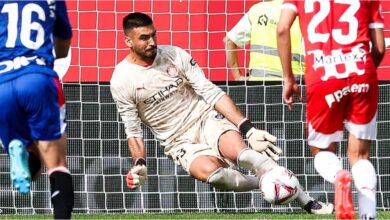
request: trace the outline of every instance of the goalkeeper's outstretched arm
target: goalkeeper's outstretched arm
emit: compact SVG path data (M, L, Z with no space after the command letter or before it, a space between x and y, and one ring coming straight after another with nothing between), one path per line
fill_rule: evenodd
M215 104L215 109L223 115L230 121L235 125L238 126L239 124L245 117L241 111L231 98L227 95L223 95Z
M248 139L250 146L255 150L262 153L276 161L279 159L279 155L283 152L280 148L275 145L276 137L263 130L256 129L250 121L250 120L245 117L238 107L234 102L228 95L224 95L215 104L214 108L223 115L240 129L241 133L245 135Z

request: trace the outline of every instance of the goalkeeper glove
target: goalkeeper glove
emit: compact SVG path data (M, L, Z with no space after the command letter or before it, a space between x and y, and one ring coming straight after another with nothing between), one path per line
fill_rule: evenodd
M282 152L281 148L275 145L277 138L269 133L267 131L263 130L256 129L253 125L249 120L245 118L239 125L239 128L242 133L247 137L249 144L254 150L263 154L271 158L276 161L279 160L279 156Z
M127 184L128 188L133 189L135 189L143 185L147 177L147 170L146 163L145 159L141 158L137 160L135 164L128 173L126 179Z

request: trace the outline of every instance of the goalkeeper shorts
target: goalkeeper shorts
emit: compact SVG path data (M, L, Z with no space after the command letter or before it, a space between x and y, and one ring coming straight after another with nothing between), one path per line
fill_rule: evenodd
M207 116L202 119L198 120L195 124L184 133L178 137L171 143L165 147L166 151L165 154L177 164L182 166L183 169L187 171L188 174L190 174L190 167L195 158L202 156L212 156L216 157L229 164L229 161L224 160L219 152L218 145L219 137L227 131L232 130L239 132L236 126L226 119L224 116L213 110L207 113Z

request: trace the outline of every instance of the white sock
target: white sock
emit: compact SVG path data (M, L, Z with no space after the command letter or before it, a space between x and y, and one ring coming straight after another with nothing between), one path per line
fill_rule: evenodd
M364 215L371 217L376 217L376 193L377 179L375 170L372 164L369 160L359 160L352 166L351 170L355 185L358 191L358 197L360 217Z
M339 160L336 155L332 152L328 151L320 151L320 152L316 154L314 160L314 164L315 168L320 175L327 181L331 183L334 183L336 176L337 172L338 172L343 169L342 168L342 167Z
M228 168L221 168L219 169L218 169L214 172L208 177L207 182L211 184L213 186L219 189L226 190L232 190L238 192L244 192L259 188L259 180L257 177L253 176L246 175L236 170Z
M304 193L303 188L304 187L300 186L301 189L299 191L299 195L298 193L297 199L296 199L302 208L309 202L313 200L316 200L310 196L305 192Z
M257 174L255 176L262 177L260 176L273 167L278 166L279 166L277 163L270 158L262 154L257 152L250 148L244 148L239 154L237 158L237 163L239 167L245 168Z

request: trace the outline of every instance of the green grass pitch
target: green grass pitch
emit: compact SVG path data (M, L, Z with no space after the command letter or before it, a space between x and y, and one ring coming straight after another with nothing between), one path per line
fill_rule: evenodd
M97 214L73 214L72 219L237 219L280 219L284 220L289 219L335 219L335 215L314 215L303 213L288 213L284 214L282 213L260 212L255 213L171 213L167 214L153 213L139 213ZM53 215L40 215L0 215L0 219L53 219ZM378 219L390 219L390 211L379 211L378 214Z

